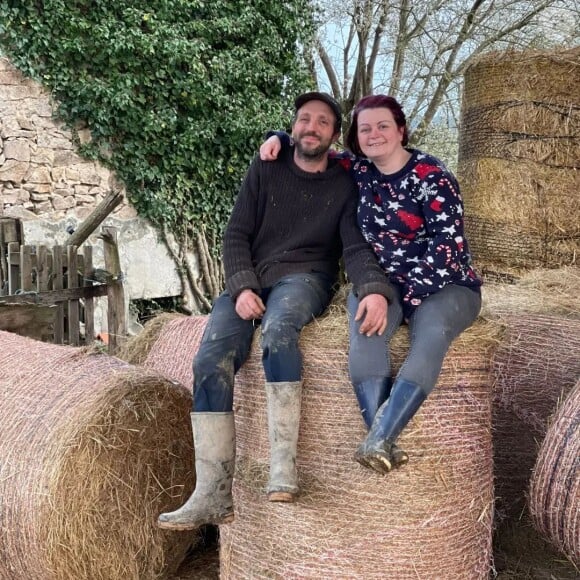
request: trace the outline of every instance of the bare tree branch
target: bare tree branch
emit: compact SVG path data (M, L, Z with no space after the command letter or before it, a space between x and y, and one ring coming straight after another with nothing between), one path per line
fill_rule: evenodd
M440 112L451 122L458 116L461 76L472 58L487 50L512 46L518 48L547 46L563 39L574 39L574 19L570 14L577 14L576 0L425 0L419 3L406 0L328 0L333 17L332 26L345 30L343 46L326 54L319 50L319 61L335 96L341 94L346 109L352 107L357 99L378 89L395 95L404 104L409 122L416 128L415 137L420 140ZM564 25L553 26L554 17Z

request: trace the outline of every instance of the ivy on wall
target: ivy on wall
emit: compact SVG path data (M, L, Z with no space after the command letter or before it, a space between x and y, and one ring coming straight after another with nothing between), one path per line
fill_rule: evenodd
M58 114L72 129L88 128L92 139L79 147L81 154L110 166L125 184L129 198L141 216L179 235L202 225L217 243L243 176L267 128L288 125L293 97L309 84L303 50L310 46L313 28L309 0L0 0L0 46L23 73L49 88L59 105Z

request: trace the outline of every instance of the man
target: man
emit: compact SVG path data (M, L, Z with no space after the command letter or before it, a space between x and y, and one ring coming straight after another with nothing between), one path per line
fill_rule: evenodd
M340 133L341 108L327 93L310 92L296 98L292 132L295 145L275 162L254 160L242 185L225 233L223 250L226 290L216 300L194 363L194 409L192 413L197 479L196 489L184 506L177 511L160 515L158 525L167 529L191 529L207 523L222 524L233 520L232 482L235 454L233 403L234 376L248 356L257 321L261 321L270 446L270 476L267 491L269 501L292 502L299 492L295 465L302 381L301 372L302 361L298 341L301 330L307 323L323 313L332 297L340 255L344 256L346 271L361 302L357 317L363 320L361 331L369 335L385 331L387 300L392 290L372 251L360 233L356 221L357 194L351 178L336 162L328 159L328 150Z

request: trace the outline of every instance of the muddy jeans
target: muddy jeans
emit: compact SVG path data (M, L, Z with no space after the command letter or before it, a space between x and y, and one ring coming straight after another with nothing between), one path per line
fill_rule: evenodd
M448 285L436 293L424 299L411 316L409 323L410 350L398 374L398 378L404 379L422 387L428 394L435 386L446 354L452 341L474 322L478 315L481 307L481 297L479 293L466 287L455 285ZM355 385L369 379L389 377L391 373L391 364L388 344L403 321L403 311L399 298L388 305L387 329L382 336L375 335L368 337L359 333L360 322L354 322L354 316L358 307L358 300L351 294L348 299L350 331L349 367L351 380Z
M292 382L301 380L302 358L298 344L299 335L303 327L315 317L323 313L331 299L334 281L330 276L321 273L290 274L282 278L272 287L261 291L260 295L267 309L262 320L244 320L236 314L234 302L226 291L215 300L199 350L193 362L194 379L193 392L194 398L193 407L196 412L228 412L233 410L234 377L249 355L254 331L261 323L262 337L262 361L267 382Z

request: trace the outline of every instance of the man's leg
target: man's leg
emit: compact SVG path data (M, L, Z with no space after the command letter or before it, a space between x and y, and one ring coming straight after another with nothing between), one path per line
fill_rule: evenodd
M326 275L308 274L295 274L283 278L273 287L268 295L262 329L263 363L267 382L266 386L270 447L270 478L267 489L269 501L293 502L298 492L296 461L296 452L299 426L302 378L302 359L298 343L302 328L325 310L332 296L332 282Z
M455 285L450 285L433 295L426 298L413 314L409 322L411 346L409 353L394 383L390 397L378 411L368 436L357 452L357 459L364 465L383 473L408 461L407 453L393 446L397 438L421 406L436 384L444 358L453 340L474 322L480 310L481 299L479 294L468 288Z
M351 292L348 298L347 304L349 316L349 371L351 380L359 405L363 419L368 429L371 425L377 411L389 396L391 383L391 365L389 349L390 341L402 322L403 318L402 306L398 297L388 304L387 327L385 332L381 337L376 334L369 337L359 332L362 321L354 321L359 304L359 300Z
M255 325L254 321L241 319L235 311L235 305L228 293L224 292L215 301L197 354L193 362L194 383L193 388L193 412L231 412L233 408L234 377L249 355Z
M173 512L161 514L157 524L164 529L184 530L193 529L207 523L222 524L233 521L233 501L231 492L235 460L235 439L233 407L233 394L234 376L248 356L253 333L253 322L243 320L237 315L230 296L226 292L215 301L201 344L194 362L194 411L191 416L194 439L196 474L196 489L183 507Z

